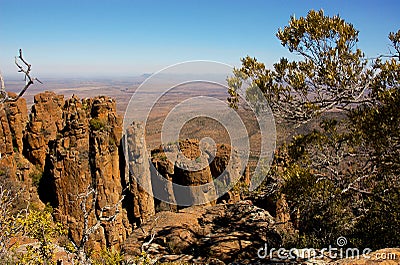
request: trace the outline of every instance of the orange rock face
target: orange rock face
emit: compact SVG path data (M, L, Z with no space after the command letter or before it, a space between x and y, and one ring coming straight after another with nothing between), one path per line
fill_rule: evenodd
M64 124L64 127L55 132L55 140L49 140L49 158L46 162L50 183L49 187L53 193L49 200L57 210L56 218L70 228L71 236L75 242L80 242L84 235L84 225L85 217L89 221L88 228L101 224L90 237L95 248L107 245L117 246L124 241L130 228L126 212L122 208L123 187L121 182L119 149L122 135L122 118L116 114L116 106L115 101L107 97L99 97L87 100L83 100L73 97L65 102L62 109L62 121L58 124ZM93 189L93 193L87 193ZM86 205L82 205L86 199Z
M143 124L135 123L129 126L126 132L126 139L122 137L122 117L116 113L116 102L108 97L101 96L89 99L80 99L75 96L65 100L63 96L50 92L44 92L34 96L34 104L28 118L26 103L23 98L0 106L0 170L3 175L23 184L29 200L36 201L42 208L46 202L53 206L55 219L68 227L70 236L76 244L83 241L87 229L94 228L87 240L90 246L96 249L106 246L120 246L137 226L151 219L157 211L178 211L176 201L184 197L190 205L207 201L206 205L216 205L215 194L218 188L212 184L206 190L203 186L213 182L216 177L223 175L217 180L226 185L240 177L240 165L229 146L218 145L215 154L207 153L198 140L184 140L179 143L179 149L169 149L169 155L175 156L173 162L163 157L164 152L152 158L154 168L150 167L149 159L146 152L145 131ZM153 191L161 188L170 203L154 200ZM154 186L153 178L156 173L169 181L164 187ZM173 187L172 183L189 187L186 194L179 193ZM234 193L227 193L226 202L241 199ZM125 161L125 150L130 159ZM126 150L121 146L125 139ZM196 191L197 187L202 187L200 192ZM227 170L228 165L233 165Z
M25 146L24 147L24 154L33 164L38 165L43 169L44 168L46 156L49 150L48 145L49 141L55 140L58 132L62 130L63 126L63 114L64 96L54 94L56 93L46 91L35 96L26 133L24 135Z
M25 129L26 124L28 119L27 112L26 102L24 98L21 98L14 102L10 102L0 105L0 138L4 140L0 142L0 151L2 155L7 154L11 154L15 151L22 152L23 144L22 140ZM16 96L13 92L8 94L12 97Z
M242 179L240 160L234 150L228 145L222 145L218 144L214 154L208 150L207 146L203 146L198 140L193 140L187 139L179 142L179 150L177 145L170 145L161 147L153 152L152 162L157 171L156 173L161 175L169 181L162 189L171 197L169 201L178 202L184 201L187 205L199 204L214 205L216 202L216 192L222 193L223 187L232 187L238 180ZM234 191L229 191L217 200L219 201L232 202L240 200L239 194ZM158 202L157 208L161 210L175 210L177 209L165 202ZM173 189L171 182L191 188L182 190ZM203 186L208 183L212 184L208 186Z
M121 151L122 119L116 112L116 102L108 97L81 100L75 96L65 101L63 95L58 95L52 92L45 92L35 96L34 103L29 119L27 113L26 103L23 98L0 106L0 150L2 157L0 161L1 177L10 178L26 191L28 200L35 199L39 204L38 194L45 203L49 202L53 206L56 219L69 228L71 237L76 243L80 242L84 235L84 230L93 226L97 225L95 232L91 234L89 240L92 247L118 246L125 240L132 227L133 221L128 219L128 207L123 208L123 196L131 192L127 184L123 182L121 163L123 156ZM85 219L88 220L87 227L83 227Z

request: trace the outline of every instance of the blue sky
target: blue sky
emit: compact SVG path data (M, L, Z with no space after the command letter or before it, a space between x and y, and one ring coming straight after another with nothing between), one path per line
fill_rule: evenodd
M400 18L397 13L400 8L400 0L386 1L303 0L281 1L151 1L92 1L88 0L52 1L37 0L33 1L9 0L0 0L0 68L4 75L14 75L16 70L12 60L19 48L23 48L25 56L33 65L35 72L43 76L96 76L135 75L154 72L171 64L189 60L212 60L238 66L242 57L249 55L271 65L283 56L288 56L288 52L280 44L275 35L278 29L286 25L291 15L305 16L310 9L324 9L328 15L340 14L345 20L352 23L360 31L359 46L368 56L375 56L379 53L387 51L389 42L387 36L390 31L397 31L400 27Z

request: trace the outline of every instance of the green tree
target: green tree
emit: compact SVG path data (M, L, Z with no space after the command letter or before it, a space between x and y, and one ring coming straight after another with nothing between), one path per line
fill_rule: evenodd
M357 48L358 32L351 24L346 22L338 16L325 16L324 12L311 10L306 17L291 17L288 26L278 30L277 36L283 46L291 52L300 56L300 60L293 61L283 58L270 69L256 59L248 56L242 59L242 67L234 70L232 77L228 78L229 92L231 96L228 100L232 107L237 107L241 100L238 91L244 87L247 99L257 100L253 87L259 87L268 101L278 122L290 123L297 127L305 123L320 121L311 132L295 135L289 144L280 148L275 161L275 169L269 173L277 180L276 192L284 192L293 211L299 213L298 228L300 232L299 240L303 243L311 243L315 246L323 246L334 243L337 237L344 236L352 239L352 244L378 248L396 245L400 240L398 229L400 210L398 204L399 199L400 147L400 120L398 116L400 106L399 77L400 31L389 35L394 51L390 54L376 59L369 65L362 51ZM326 112L336 110L336 115L328 119Z
M301 17L297 19L293 16L289 21L289 25L278 31L277 36L283 46L300 56L301 60L293 61L283 58L275 64L273 69L266 69L265 65L248 56L242 59L242 68L234 70L234 76L228 80L230 97L229 101L234 107L238 101L237 89L246 81L259 87L263 92L277 118L296 123L303 123L307 122L317 115L329 110L336 109L348 110L352 104L365 101L364 97L371 77L371 71L366 68L367 63L361 50L355 48L358 41L358 31L350 24L346 22L338 16L325 16L323 10L317 11L311 10L306 17Z
M372 82L370 95L372 100L372 104L363 104L354 110L350 118L359 136L362 140L364 145L370 149L369 158L373 165L370 176L372 178L371 195L366 198L365 202L368 210L362 217L358 226L359 231L358 236L362 240L364 244L368 244L375 248L384 247L389 245L394 246L400 242L400 208L399 204L400 196L400 77L400 30L395 33L390 33L389 38L395 51L389 55L380 57L375 63L374 68L378 70ZM372 226L375 229L367 229Z

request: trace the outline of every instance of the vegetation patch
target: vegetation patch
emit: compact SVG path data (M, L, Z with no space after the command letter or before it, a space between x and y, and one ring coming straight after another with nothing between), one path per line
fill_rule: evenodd
M40 167L37 166L34 171L29 174L31 175L29 175L32 181L32 184L37 188L39 187L43 174L43 172Z
M107 123L103 120L98 118L92 118L89 122L91 130L94 131L105 131L107 129L106 124Z

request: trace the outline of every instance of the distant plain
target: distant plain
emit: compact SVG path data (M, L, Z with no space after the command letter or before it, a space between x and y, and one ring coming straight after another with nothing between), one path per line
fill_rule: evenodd
M125 115L127 107L132 96L140 85L145 81L148 75L123 78L41 78L42 84L37 83L29 88L23 97L26 99L29 112L33 104L34 95L46 91L52 91L58 94L64 95L65 99L75 95L82 99L103 95L116 99L117 113L123 116ZM227 102L228 93L226 87L221 85L197 82L199 83L187 84L173 87L159 98L152 108L146 124L146 141L148 149L153 149L158 147L162 144L161 137L162 126L167 116L173 109L178 104L186 99L199 96L206 96L218 99L222 102ZM185 123L180 130L179 139L201 139L205 137L211 137L216 143L225 144L231 144L230 136L226 128L217 120L201 116L190 120ZM250 144L249 165L253 169L260 153L261 143L261 135L259 131L259 127L254 114L248 107L241 105L237 111L246 127L248 140ZM294 132L290 127L283 125L277 125L277 142L281 143L291 137ZM18 93L24 84L24 80L6 80L6 86L9 91ZM212 109L213 105L201 106L192 105L192 110L201 113L204 108ZM143 102L137 102L139 108L147 98L145 94L142 96ZM300 128L300 130L305 132L310 130L312 126L305 128Z

